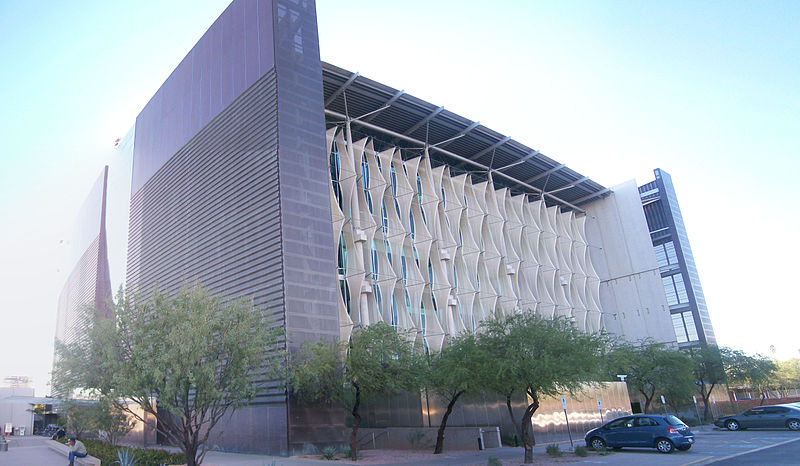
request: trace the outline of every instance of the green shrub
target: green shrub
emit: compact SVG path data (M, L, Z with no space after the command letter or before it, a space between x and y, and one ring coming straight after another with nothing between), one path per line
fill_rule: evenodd
M143 466L175 465L186 464L186 459L183 453L174 454L168 451L153 449L147 449L131 447L127 449L135 455L138 465ZM110 444L94 439L80 439L85 445L89 455L98 458L103 465L109 465L119 460L117 452L118 449Z
M336 460L337 451L336 447L332 446L328 446L322 449L322 457L326 460Z
M562 455L559 445L555 444L551 444L546 447L546 453L551 456L554 457L561 457Z
M488 459L487 466L502 466L502 462L497 458L493 457L491 457Z
M519 447L520 445L519 439L518 435L514 434L506 434L502 436L502 444L505 445L515 447Z
M586 446L582 446L580 445L576 447L575 447L574 451L575 455L580 457L584 457L588 456L588 451Z
M117 454L118 460L111 463L112 465L116 464L120 466L138 466L138 459L135 452L131 449L126 448L122 448L117 450Z

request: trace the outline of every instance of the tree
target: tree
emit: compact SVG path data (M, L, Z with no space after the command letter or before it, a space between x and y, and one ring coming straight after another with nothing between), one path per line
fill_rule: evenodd
M540 396L554 396L567 392L574 395L599 380L600 364L600 355L606 344L603 335L582 333L565 318L546 319L528 312L485 321L478 336L478 346L482 355L480 378L485 387L490 388L505 396L509 414L523 444L525 463L532 463L535 440L530 419L539 406ZM518 420L514 415L510 400L517 394L527 396L530 400L523 414Z
M800 359L796 358L786 360L781 360L777 361L777 371L773 374L772 383L778 390L782 391L788 389L796 388L800 387Z
M652 401L659 394L668 395L670 400L676 402L689 394L693 382L692 371L692 362L689 357L680 351L669 348L650 339L643 339L634 344L626 342L619 342L614 345L612 351L606 356L606 364L609 377L619 374L627 374L626 382L629 388L635 390L643 396L645 403L643 409L644 413L649 413Z
M284 357L278 345L284 333L247 299L227 301L212 296L200 287L180 290L173 298L156 292L148 302L134 303L120 291L114 306L112 319L95 318L84 339L65 345L59 345L54 384L67 391L82 388L113 402L116 407L143 423L153 425L134 406L156 418L155 428L182 449L190 466L201 463L206 453L205 446L210 435L224 415L248 403L278 375Z
M102 399L95 405L92 425L102 439L116 447L118 441L132 430L135 425L135 421L124 411L118 407L117 403Z
M83 400L68 399L62 405L60 411L65 415L66 421L66 431L71 435L77 437L83 437L84 434L93 430L94 410L95 402Z
M358 460L357 433L362 420L359 409L363 397L392 396L402 391L419 391L422 381L422 359L405 336L389 325L380 322L354 331L349 342L343 345L336 341L331 342L323 340L315 343L306 342L291 358L287 379L290 391L300 400L310 403L348 406L354 419L349 441L352 460Z
M700 395L704 405L704 411L703 416L704 422L710 421L710 408L709 399L714 387L718 384L725 382L725 373L719 349L713 345L704 345L702 346L690 347L685 350L692 360L692 371L695 381L697 393Z
M760 404L763 405L768 390L774 381L773 377L778 367L772 359L761 354L749 355L740 350L735 350L724 346L720 351L722 361L729 383L740 385L745 385L758 391L761 399Z
M426 384L437 396L447 404L446 410L442 417L438 431L434 454L441 454L443 450L444 434L449 416L460 397L466 393L475 392L482 388L478 377L480 358L478 352L477 340L474 335L465 334L450 341L441 352L428 356Z

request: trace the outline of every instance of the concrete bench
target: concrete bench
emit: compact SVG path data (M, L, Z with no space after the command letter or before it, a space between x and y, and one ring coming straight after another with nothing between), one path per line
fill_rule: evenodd
M67 459L70 451L70 447L59 442L52 440L48 440L47 443L50 448L62 454ZM93 456L88 455L83 458L75 458L75 465L88 466L101 466L101 461Z

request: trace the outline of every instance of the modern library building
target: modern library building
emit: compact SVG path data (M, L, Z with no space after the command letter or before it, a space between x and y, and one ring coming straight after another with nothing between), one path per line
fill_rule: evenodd
M652 239L647 194L632 181L608 188L508 136L423 100L320 59L314 1L234 0L180 63L136 118L135 126L119 146L119 165L104 173L90 199L92 232L73 267L80 268L65 285L59 315L70 316L76 307L110 298L107 256L124 256L124 283L130 293L148 297L155 289L171 294L187 283L200 283L216 296L246 296L281 320L290 349L319 338L347 340L353 329L382 321L412 333L420 346L438 352L452 336L476 331L485 318L524 312L566 317L584 332L606 331L633 340L647 337L676 345L700 335L713 339L705 310L694 306L684 316L665 292L664 241ZM338 439L345 424L344 411L321 412L299 405L282 389L264 393L228 419L222 433L212 440L220 449L288 454L313 441ZM436 427L436 401L411 395L369 409L364 426ZM450 426L508 425L504 406L492 399L467 402ZM684 255L682 224L676 204L671 219ZM126 226L105 226L106 209ZM685 260L679 268L691 278L695 267ZM676 337L676 314L687 332Z

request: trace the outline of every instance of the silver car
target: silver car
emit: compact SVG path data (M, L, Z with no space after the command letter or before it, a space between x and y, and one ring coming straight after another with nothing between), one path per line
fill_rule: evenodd
M800 430L800 406L793 404L782 404L784 405L763 406L755 407L738 415L730 416L725 416L715 420L714 424L719 427L723 427L731 431L750 428L787 428L795 431Z

